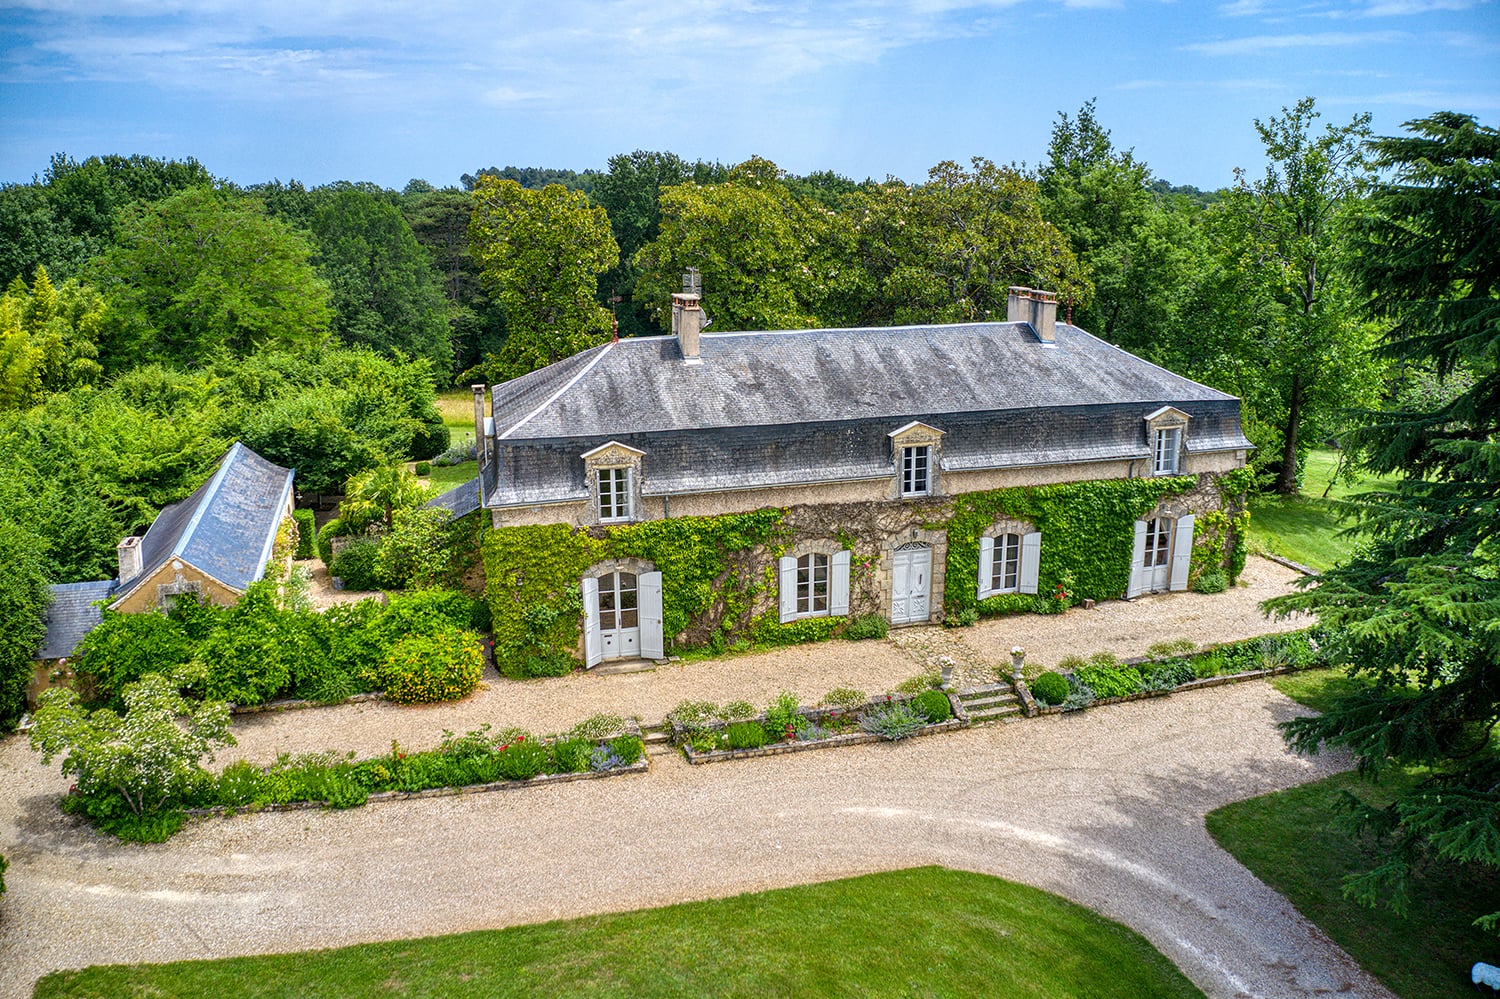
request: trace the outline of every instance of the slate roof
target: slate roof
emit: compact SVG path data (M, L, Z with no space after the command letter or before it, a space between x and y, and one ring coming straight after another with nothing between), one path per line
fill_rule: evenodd
M186 499L163 509L141 541L142 573L121 587L117 599L121 598L172 558L178 558L235 590L242 591L262 576L292 487L294 471L271 463L237 441L226 453L213 476Z
M94 603L108 597L116 586L116 581L108 581L55 584L49 587L51 600L44 614L46 634L35 658L43 660L71 657L84 636L102 621L101 609Z
M587 499L582 453L611 439L645 451L640 491L653 495L891 477L890 431L914 419L943 430L942 471L1150 458L1143 416L1167 403L1192 417L1186 447L1191 453L1251 448L1240 428L1238 399L1147 362L1068 324L1057 325L1055 346L1041 343L1027 323L985 323L894 328L703 334L700 364L684 364L675 336L636 338L605 344L492 389L496 460L486 470L483 505L501 507Z
M455 520L479 509L481 505L480 481L477 477L453 487L423 504L427 507L447 510Z
M1055 346L1043 345L1025 322L904 327L702 334L701 365L684 365L675 336L631 338L592 349L493 388L494 425L499 440L610 436L629 433L903 417L919 413L952 413L1177 400L1228 400L1234 398L1144 361L1071 325L1057 324Z

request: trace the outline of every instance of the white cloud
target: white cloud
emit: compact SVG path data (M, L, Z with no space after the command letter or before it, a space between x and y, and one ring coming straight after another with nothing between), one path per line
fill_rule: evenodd
M1296 33L1251 36L1190 44L1181 46L1182 50L1213 56L1234 56L1261 55L1282 50L1302 48L1335 47L1341 48L1391 44L1405 40L1408 36L1404 33L1393 31Z

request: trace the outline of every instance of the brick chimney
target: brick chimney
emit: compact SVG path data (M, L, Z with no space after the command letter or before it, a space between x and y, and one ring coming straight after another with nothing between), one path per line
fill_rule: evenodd
M139 575L143 570L141 548L142 537L136 536L131 536L123 539L117 546L119 580L121 587Z

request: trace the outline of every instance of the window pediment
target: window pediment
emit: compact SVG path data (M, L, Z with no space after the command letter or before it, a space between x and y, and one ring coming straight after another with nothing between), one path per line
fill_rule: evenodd
M912 421L888 434L896 447L939 443L943 437L945 432L939 429L918 421Z
M591 467L602 467L610 465L631 465L639 462L646 452L617 441L611 441L582 454L582 458Z

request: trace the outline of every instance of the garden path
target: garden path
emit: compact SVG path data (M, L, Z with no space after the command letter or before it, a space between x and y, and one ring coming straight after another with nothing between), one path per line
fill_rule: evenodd
M1220 804L1318 778L1348 765L1338 757L1303 759L1285 750L1274 723L1304 712L1263 680L915 740L691 768L673 755L654 757L650 775L545 786L514 792L377 804L342 812L255 814L192 823L166 845L134 846L106 840L60 814L55 800L67 783L13 737L0 744L0 848L12 861L0 910L0 997L23 996L42 972L93 963L156 961L292 950L467 930L644 907L922 864L939 864L1004 876L1058 893L1139 930L1212 997L1347 995L1384 999L1390 994L1208 837L1202 817ZM325 712L300 712L342 725L359 719Z

